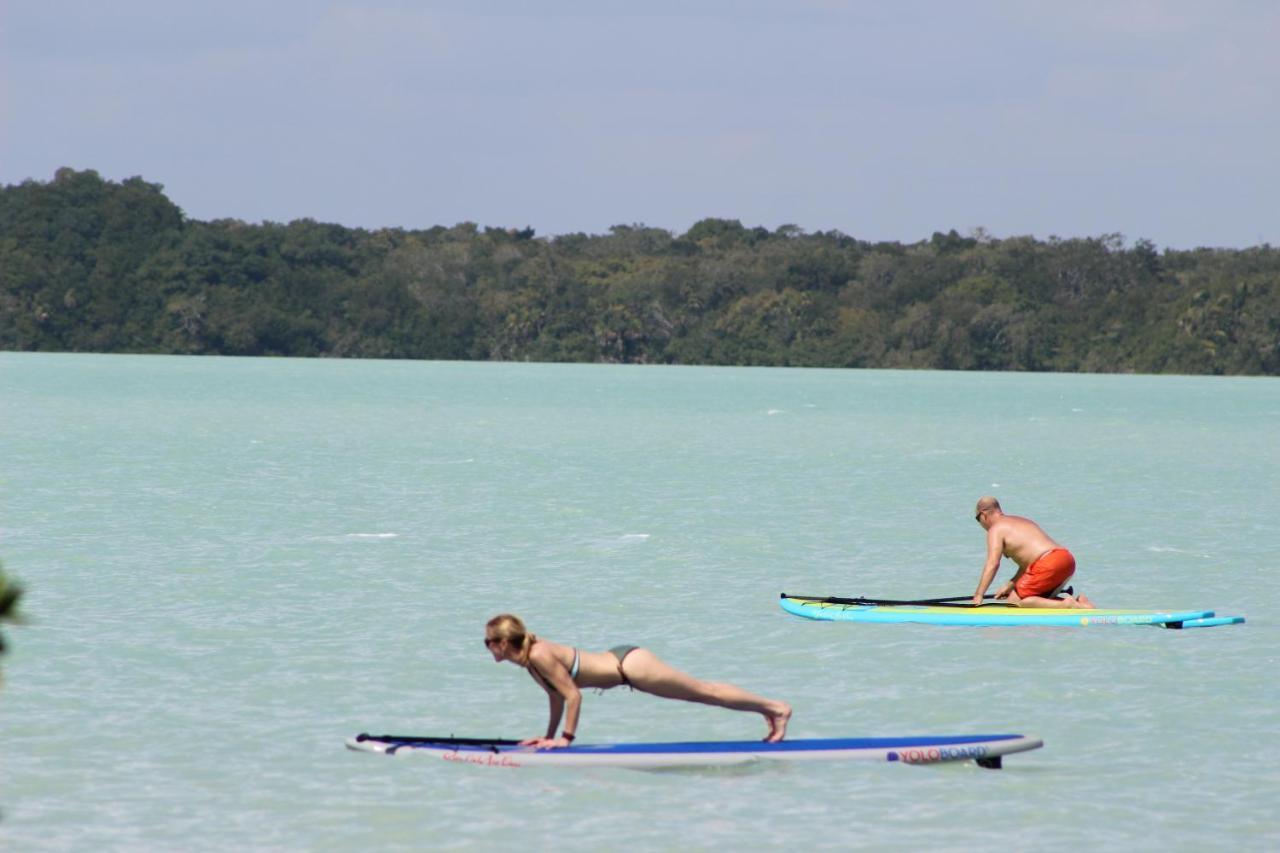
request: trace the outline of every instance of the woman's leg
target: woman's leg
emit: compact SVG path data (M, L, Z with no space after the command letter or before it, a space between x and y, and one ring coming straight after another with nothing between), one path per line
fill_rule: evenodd
M766 741L782 741L792 710L786 703L764 698L727 683L701 681L666 664L646 649L638 648L626 655L622 668L627 678L635 688L657 696L718 706L735 710L759 713L765 717L770 728Z

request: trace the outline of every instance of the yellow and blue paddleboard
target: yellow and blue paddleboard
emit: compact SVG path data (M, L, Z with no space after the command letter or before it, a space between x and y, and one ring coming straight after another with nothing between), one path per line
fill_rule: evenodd
M1103 609L1048 609L1026 608L994 603L977 606L913 604L879 604L832 597L791 596L783 593L780 600L781 608L791 614L812 620L872 623L910 623L972 627L1030 626L1088 627L1118 625L1157 625L1168 628L1191 628L1243 623L1245 617L1233 616L1218 617L1213 610Z

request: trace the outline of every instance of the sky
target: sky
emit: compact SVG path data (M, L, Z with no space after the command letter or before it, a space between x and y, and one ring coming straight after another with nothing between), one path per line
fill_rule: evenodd
M1280 245L1280 4L1270 0L970 0L966 2L799 0L539 0L535 2L396 0L0 0L0 185L51 180L57 168L93 169L112 181L137 176L160 185L189 218L286 222L303 217L361 228L450 226L531 227L544 236L641 224L681 233L706 216L910 244L937 231L1064 239L1117 233L1170 249Z

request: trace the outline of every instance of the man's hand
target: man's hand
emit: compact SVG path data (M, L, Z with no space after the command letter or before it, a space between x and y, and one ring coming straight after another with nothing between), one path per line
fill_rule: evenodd
M1012 591L1014 585L1012 581L1009 581L1000 587L1000 588L995 594L995 598L998 600L1006 599Z

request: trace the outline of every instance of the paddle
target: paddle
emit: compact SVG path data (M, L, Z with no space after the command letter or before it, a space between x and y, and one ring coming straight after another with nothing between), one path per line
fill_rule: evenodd
M846 598L830 596L811 596L782 593L780 597L834 604L890 606L932 606L955 607L973 607L972 596L959 596L928 599L902 600L896 600L858 597L852 598ZM996 598L993 594L986 594L983 600Z
M370 740L389 742L454 745L481 746L503 746L518 745L520 741L516 740L489 738L470 738L419 736L372 735L363 732L354 739L359 742Z

